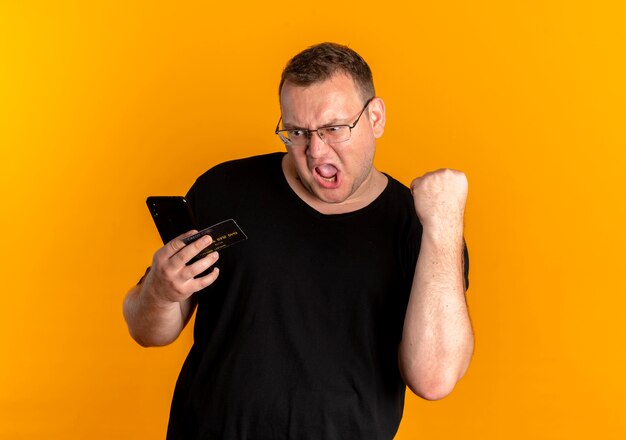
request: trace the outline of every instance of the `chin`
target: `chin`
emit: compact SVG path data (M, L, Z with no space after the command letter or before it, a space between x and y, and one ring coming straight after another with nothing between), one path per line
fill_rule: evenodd
M349 198L349 194L343 194L336 190L318 190L312 192L313 196L322 202L329 204L340 204L345 202Z

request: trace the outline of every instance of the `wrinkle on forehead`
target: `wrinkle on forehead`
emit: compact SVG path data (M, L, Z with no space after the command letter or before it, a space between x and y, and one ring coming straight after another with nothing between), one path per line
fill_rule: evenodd
M351 124L351 119L360 111L361 98L357 87L352 78L343 74L338 74L325 81L307 86L300 86L290 83L285 83L281 92L281 107L284 127L312 129L328 125Z

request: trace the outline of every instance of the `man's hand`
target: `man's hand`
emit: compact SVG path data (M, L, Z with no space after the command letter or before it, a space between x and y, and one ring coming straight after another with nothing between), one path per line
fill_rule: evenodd
M157 346L169 344L177 338L191 317L197 302L192 295L213 283L219 275L219 270L215 267L209 274L195 278L211 267L218 260L218 252L213 252L190 265L186 265L190 260L210 244L212 240L209 236L204 236L186 246L182 239L197 232L193 230L174 239L161 248L154 254L151 268L144 281L131 289L126 296L124 303L124 314L131 335L141 346Z
M213 252L188 266L186 264L212 242L211 236L204 236L188 245L184 245L183 239L196 233L198 231L192 230L174 239L162 247L154 254L151 269L144 282L142 293L151 296L156 303L164 304L185 301L194 293L212 284L217 278L220 270L216 268L210 273L198 278L194 278L209 268L218 260L219 256L217 252Z
M424 228L433 228L438 227L448 229L457 227L463 224L463 219L468 190L468 184L465 174L459 171L448 169L441 169L426 174L413 180L411 187L417 215Z

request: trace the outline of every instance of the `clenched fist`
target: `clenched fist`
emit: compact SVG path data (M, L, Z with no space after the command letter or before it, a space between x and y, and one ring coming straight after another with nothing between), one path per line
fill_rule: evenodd
M463 172L449 169L441 169L426 174L413 180L411 187L417 215L424 228L441 228L448 229L460 227L462 230L464 212L468 190L467 178Z

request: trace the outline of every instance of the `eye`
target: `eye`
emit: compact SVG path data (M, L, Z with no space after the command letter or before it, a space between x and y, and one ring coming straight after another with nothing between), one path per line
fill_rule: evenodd
M343 133L347 127L348 126L342 125L338 126L333 126L325 127L324 130L327 135L336 136L334 135L339 135L343 134Z
M295 130L289 130L288 132L288 136L291 138L295 138L304 137L305 135L305 130L293 129Z

